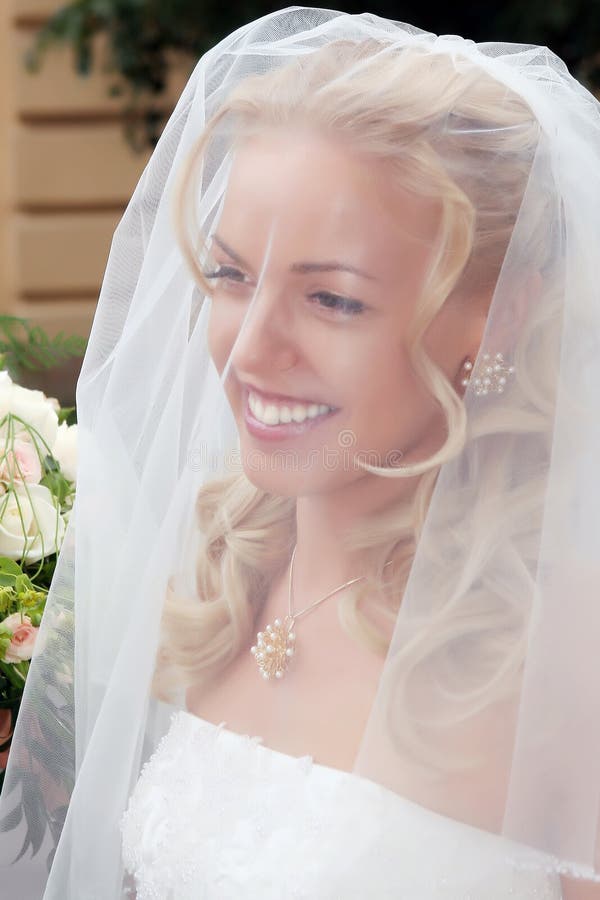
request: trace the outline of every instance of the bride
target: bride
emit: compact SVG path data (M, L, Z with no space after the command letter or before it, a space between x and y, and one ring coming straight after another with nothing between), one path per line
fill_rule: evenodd
M600 212L600 121L597 103L546 49L441 38L372 16L291 7L237 30L200 60L117 231L77 395L82 445L76 514L57 569L3 793L6 877L47 898L346 898L590 900L600 896L598 857L600 694L597 676L598 595L600 318L595 258ZM33 852L8 866L24 841ZM43 849L49 854L49 874L38 862Z

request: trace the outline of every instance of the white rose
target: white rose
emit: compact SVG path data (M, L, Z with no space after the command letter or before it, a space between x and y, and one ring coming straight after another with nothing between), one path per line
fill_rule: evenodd
M64 537L65 525L51 493L44 485L31 484L24 486L17 486L3 497L0 506L0 555L16 560L36 561L58 550Z
M53 405L49 399L40 390L31 390L13 383L5 372L0 372L0 421L7 413L12 413L37 430L47 444L51 448L55 442L58 429L58 417ZM19 423L15 423L17 431L20 437L31 437ZM45 446L40 442L40 451L44 452ZM4 426L1 432L7 431Z
M52 453L59 463L66 478L74 482L76 481L77 461L77 425L68 426L64 421L58 428L55 442L52 448Z
M5 369L0 372L0 415L5 415L9 410L9 403L13 387L13 383Z

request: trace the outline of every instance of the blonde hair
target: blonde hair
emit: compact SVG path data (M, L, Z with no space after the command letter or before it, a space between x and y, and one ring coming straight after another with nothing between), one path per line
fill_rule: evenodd
M342 621L351 634L384 657L389 643L361 611L362 600L386 589L392 604L385 609L393 625L440 466L462 451L468 436L463 399L421 345L424 333L450 295L458 289L489 302L513 231L539 137L539 126L527 104L479 67L417 46L401 50L369 39L363 42L337 41L266 74L247 77L240 82L208 124L183 169L176 201L179 242L198 283L210 294L200 263L196 236L202 233L194 213L206 157L212 142L231 121L241 137L265 127L303 127L336 137L371 160L385 161L398 183L416 194L441 201L441 224L436 254L410 329L411 364L445 414L448 435L442 447L424 462L393 470L369 469L386 477L420 476L413 499L367 521L344 538L349 547L374 550L379 561L369 579L339 602ZM164 641L154 687L162 696L174 685L207 683L250 643L256 618L271 580L287 566L295 538L295 504L293 499L276 497L253 485L242 472L204 486L197 500L198 522L204 540L197 564L198 596L192 604L171 593L163 617ZM412 670L444 643L443 635L423 636L409 646L406 657ZM545 391L528 373L527 361L520 359L520 375L539 409L543 411ZM503 422L501 405L483 429L488 435L514 426ZM443 634L452 634L452 602L439 613ZM524 416L522 428L541 429L540 418ZM507 667L514 670L523 647L516 646ZM471 565L481 558L475 533ZM531 511L531 499L524 499L519 507ZM542 269L544 260L531 260L533 266ZM503 478L501 468L490 477ZM494 542L490 533L481 540Z

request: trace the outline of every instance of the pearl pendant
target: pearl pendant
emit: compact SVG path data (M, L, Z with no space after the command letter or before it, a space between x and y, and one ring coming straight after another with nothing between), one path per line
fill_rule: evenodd
M256 661L262 677L269 681L271 678L282 679L295 652L295 634L293 630L294 619L287 615L283 621L277 618L272 625L267 625L264 632L260 631L257 635L257 644L251 647L250 651Z

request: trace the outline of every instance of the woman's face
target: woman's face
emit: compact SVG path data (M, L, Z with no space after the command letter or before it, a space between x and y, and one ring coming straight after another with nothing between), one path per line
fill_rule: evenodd
M388 467L427 458L445 439L444 416L411 367L407 351L409 326L438 233L440 207L393 186L384 164L361 158L335 141L302 132L272 131L245 141L236 152L221 218L213 235L209 271L214 288L209 327L209 350L220 374L239 429L242 460L248 479L264 489L282 495L302 496L340 488L363 478L378 478L360 469L357 459ZM453 382L466 355L464 311L447 303L427 332L424 346Z

